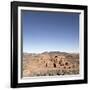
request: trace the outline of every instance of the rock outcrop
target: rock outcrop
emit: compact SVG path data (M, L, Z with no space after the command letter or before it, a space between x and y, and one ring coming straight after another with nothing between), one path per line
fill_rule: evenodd
M55 53L44 53L38 54L32 55L34 54L30 55L32 54L24 55L23 58L23 70L22 68L23 72L23 77L39 76L47 76L62 75L70 75L79 74L79 54L72 54L66 53L60 54L62 53L57 53L53 52Z

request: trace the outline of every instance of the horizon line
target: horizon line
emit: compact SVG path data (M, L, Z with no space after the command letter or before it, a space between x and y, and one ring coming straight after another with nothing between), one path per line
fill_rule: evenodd
M79 53L79 51L77 52L71 51L67 52L69 51L43 51L39 52L22 52L25 53L34 53L34 54L47 52L49 53L50 52L56 52L67 53Z

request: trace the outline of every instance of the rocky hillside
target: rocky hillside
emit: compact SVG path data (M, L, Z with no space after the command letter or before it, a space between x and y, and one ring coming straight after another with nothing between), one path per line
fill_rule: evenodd
M72 75L79 74L79 54L71 54L63 52L44 52L40 54L32 54L34 53L26 54L27 53L23 54L23 59L22 63L23 61L23 66L22 70L23 74L23 77L40 76L47 76L62 75Z

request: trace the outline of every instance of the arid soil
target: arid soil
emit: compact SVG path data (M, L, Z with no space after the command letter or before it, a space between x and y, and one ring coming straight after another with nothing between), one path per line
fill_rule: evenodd
M63 75L74 75L79 74L79 54L73 54L62 52L43 52L45 53L38 54L28 53L24 53L23 56L22 65L23 63L22 67L23 65L22 70L22 76L25 77L41 76L48 76Z

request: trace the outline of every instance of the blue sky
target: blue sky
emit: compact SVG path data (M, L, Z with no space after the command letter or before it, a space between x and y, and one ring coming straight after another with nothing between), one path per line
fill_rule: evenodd
M22 24L23 40L23 52L36 53L40 53L46 51L53 51L70 52L79 52L79 14L77 13L73 13L57 12L48 12L32 11L27 11L23 10L21 14L22 18L21 21L22 19Z

